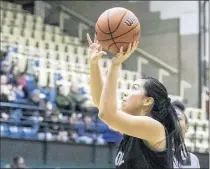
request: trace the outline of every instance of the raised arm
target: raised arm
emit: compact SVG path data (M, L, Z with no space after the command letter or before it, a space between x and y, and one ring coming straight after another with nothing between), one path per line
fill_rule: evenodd
M102 49L100 45L99 44L95 38L93 43L88 33L87 36L87 38L89 45L88 53L90 61L90 84L91 94L93 101L94 105L98 108L99 106L101 94L103 86L103 82L100 69L99 64L98 62L100 58L104 55L106 55L106 52L102 51Z

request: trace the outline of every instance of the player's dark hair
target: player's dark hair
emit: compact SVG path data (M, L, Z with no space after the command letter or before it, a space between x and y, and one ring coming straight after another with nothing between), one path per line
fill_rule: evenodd
M187 149L184 143L184 139L182 135L181 129L177 114L172 104L171 103L170 98L168 98L168 94L166 89L163 84L160 83L157 79L149 77L142 78L146 80L144 87L146 91L145 95L148 97L152 97L154 100L154 102L151 113L153 118L160 122L164 126L167 133L166 134L167 150L167 154L169 161L170 168L173 168L173 159L174 155L180 165L181 163L182 165L183 161L182 154L186 157L188 153Z
M172 102L172 104L174 107L179 109L180 111L181 109L181 113L184 115L185 119L185 124L189 124L188 119L185 113L184 114L185 109L185 105L180 101L176 100Z

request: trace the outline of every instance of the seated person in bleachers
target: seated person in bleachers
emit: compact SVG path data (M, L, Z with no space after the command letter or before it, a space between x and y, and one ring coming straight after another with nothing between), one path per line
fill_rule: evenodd
M185 133L187 132L188 128L188 119L185 113L184 114L185 108L185 107L183 103L179 101L175 101L173 102L172 103L172 104L174 107L177 113L181 127L184 139L185 137ZM190 153L186 156L188 157L184 159L184 157L183 156L184 161L183 164L178 164L175 158L174 163L174 168L200 168L199 160L198 159L193 153Z
M8 77L5 75L0 75L0 92L1 90L0 95L0 101L8 102L9 101L14 101L15 99L15 94L13 90L12 89L12 85L10 84L8 84Z
M0 72L1 76L3 74L9 77L10 75L11 67L12 67L11 63L7 60L3 60L1 63L1 67Z
M70 118L69 119L70 124L73 126L75 126L84 122L82 120L82 115L80 114L72 113Z
M17 66L13 63L11 63L7 60L4 60L1 65L1 69L0 74L6 75L8 78L8 83L11 84L15 84L13 83L17 82L17 73L19 73Z
M72 83L72 86L71 84L69 95L68 94L69 101L74 102L76 106L76 111L86 111L88 107L87 101L88 103L89 101L89 100L87 96L81 93L80 88L80 86L78 84Z
M4 60L5 58L5 52L1 51L0 52L0 62Z
M45 108L46 106L46 104L45 95L40 92L39 89L35 89L35 91L34 89L31 95L31 98L29 99L29 103L40 107L41 108Z
M65 130L64 126L61 126L58 133L57 138L58 141L64 141L65 142L69 140L68 132Z
M13 159L11 164L5 166L5 168L11 168L20 169L24 169L28 167L26 166L24 158L21 156L15 156Z
M50 117L50 120L54 122L58 122L61 121L63 116L61 112L57 109L53 109Z
M122 135L118 132L115 131L111 129L110 128L109 126L100 120L98 120L97 129L98 127L99 132L101 132L104 140L105 140L106 143L120 143L122 139Z
M71 100L69 99L65 92L65 87L63 85L59 85L61 86L58 86L58 93L56 99L56 103L58 108L63 109L65 109L70 110L74 108L75 103Z
M95 140L96 144L105 144L105 142L103 138L102 139L102 134L97 134L96 125L90 116L86 116L84 119L84 124L82 124L78 125L78 132L79 136L77 140L78 143L93 144Z
M78 138L79 137L77 132L75 131L70 131L69 134L69 141L73 143L76 143Z
M26 91L25 91L23 86L20 84L14 84L13 90L15 94L15 102L27 103L25 102L27 102L27 98L26 95L27 97Z

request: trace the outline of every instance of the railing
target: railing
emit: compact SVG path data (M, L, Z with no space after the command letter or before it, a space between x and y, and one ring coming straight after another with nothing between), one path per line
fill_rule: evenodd
M27 140L32 140L41 142L42 146L42 158L43 156L42 162L43 164L47 164L48 144L53 143L51 142L56 142L59 144L63 143L65 144L76 144L72 142L68 140L67 141L51 140L48 139L47 136L49 132L53 134L54 131L50 130L50 126L53 125L63 126L64 131L68 132L71 131L76 131L77 127L69 122L69 121L64 122L62 121L55 121L49 120L45 112L46 110L37 106L20 104L14 103L0 102L1 108L7 108L10 110L17 110L15 109L27 110L27 116L31 116L32 117L34 112L37 111L40 113L41 120L35 120L28 118L25 116L18 120L12 119L4 120L0 120L1 125L6 125L6 123L9 127L13 126L22 128L26 126L31 126L36 125L34 130L37 130L36 134L32 136L26 137L25 138L24 132L20 132L22 133L17 136L11 135L6 135L1 133L1 137L16 139ZM94 164L96 163L96 150L97 144L95 139L91 145L90 144L92 150L91 157L91 163ZM94 127L90 132L95 133L97 138L99 133L98 126L98 119L96 114L96 119L94 122L95 129ZM113 156L112 152L112 148L115 143L108 143L104 145L101 146L107 146L108 145L111 157L108 161L111 163ZM64 116L64 114L69 117L70 117L73 112L74 111L68 110L69 111L64 110L60 110L60 111ZM41 131L44 135L40 139L37 134ZM77 144L75 145L80 145L83 143L75 143ZM56 133L59 131L61 130L57 130ZM68 137L69 139L69 134ZM111 147L109 146L112 145Z

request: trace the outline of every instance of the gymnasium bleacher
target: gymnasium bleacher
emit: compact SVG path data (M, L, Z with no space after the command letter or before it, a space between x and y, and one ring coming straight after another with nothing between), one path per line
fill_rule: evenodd
M34 15L22 9L22 6L18 4L1 1L1 24L0 28L1 32L1 51L7 54L7 58L9 62L14 62L17 66L20 72L26 72L27 74L34 75L38 78L37 82L39 87L57 88L60 84L65 85L65 92L68 93L72 83L80 84L80 85L84 86L88 96L90 92L88 76L89 68L87 52L87 46L80 42L79 37L74 37L62 32L58 26L50 25L45 23L43 18ZM187 107L185 112L189 119L189 129L186 138L186 144L191 152L207 153L209 146L209 122L207 118L206 110L193 107ZM24 133L28 133L27 124L32 122L22 120L29 116L33 118L35 112L31 110L29 114L23 113L22 117L9 122L5 120L1 120L1 137L17 138L15 135L17 129L15 125L20 126L24 126ZM18 138L31 139L43 139L43 126L49 125L55 122L45 120L45 110L37 107L41 124L33 123L31 128L29 134L18 136ZM138 72L127 70L122 70L120 74L120 79L118 85L118 97L120 100L130 87L133 81L139 78L140 76ZM10 111L6 112L10 117L11 110L26 109L32 110L37 108L34 106L28 105L27 102L25 104L13 103L1 103L1 106L9 108ZM99 62L102 66L103 74L105 77L109 63L109 59L105 58ZM63 128L65 132L71 124L67 122L57 121L56 124L67 126ZM61 110L60 113L64 116L69 116L69 110ZM48 141L53 140L53 134L49 132ZM171 96L172 100L181 96ZM68 142L68 139L60 139L60 141ZM61 76L61 79L56 79L57 75ZM66 132L66 136L70 133Z

